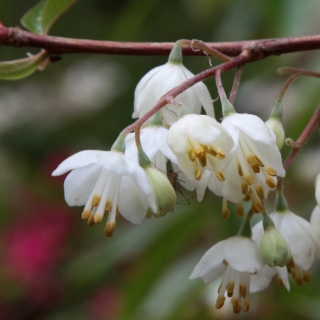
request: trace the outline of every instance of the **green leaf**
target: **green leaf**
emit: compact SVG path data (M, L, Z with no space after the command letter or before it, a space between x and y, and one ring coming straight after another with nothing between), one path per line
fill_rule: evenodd
M71 5L78 0L41 0L37 5L32 8L22 17L21 22L24 27L30 31L42 35L46 35L49 31L49 30L52 25Z
M43 0L36 5L37 6L32 7L29 11L25 13L21 20L21 24L28 30L34 33L41 35L42 33L42 16L44 5L46 4L46 0Z
M43 34L47 34L50 28L55 21L73 4L78 0L47 0L43 9L42 18L42 32Z
M0 62L0 79L9 80L15 80L23 78L28 76L35 72L48 57L48 53L46 51L42 51L36 55L33 55L27 58L10 61Z

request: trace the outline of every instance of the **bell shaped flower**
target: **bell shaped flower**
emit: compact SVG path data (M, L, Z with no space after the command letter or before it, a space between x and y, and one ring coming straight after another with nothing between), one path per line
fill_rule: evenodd
M221 308L224 304L226 291L228 297L232 297L231 302L234 313L239 313L242 307L244 311L249 311L250 276L260 271L265 265L261 258L258 244L249 238L241 236L234 236L218 243L206 252L194 269L189 279L193 279L201 277L206 284L215 280L226 270L218 292L218 297L216 303L216 308Z
M256 212L264 212L264 207L261 200L267 196L269 190L275 188L277 184L277 175L282 177L286 174L282 164L281 155L276 143L276 139L273 133L260 118L254 115L246 114L239 114L234 112L225 116L221 124L229 133L232 137L235 145L231 151L233 155L232 160L226 169L226 180L224 184L222 193L227 200L236 203L240 203L243 199L251 200L253 208Z
M314 255L320 256L320 243L310 223L297 215L288 210L286 206L281 208L277 205L278 210L271 214L270 217L273 221L276 228L288 244L290 246L292 259L290 261L287 265L288 270L291 272L293 278L298 285L302 285L303 281L310 281L310 277L307 272L313 263L314 259ZM259 222L253 227L252 234L253 239L259 243L264 233L262 222ZM284 199L282 195L278 195L277 203L278 203Z
M118 212L129 221L135 224L140 224L144 219L149 207L156 213L156 208L155 197L153 189L146 172L136 162L129 160L122 152L112 151L87 150L76 153L62 162L52 174L54 176L58 176L71 171L66 178L64 184L65 200L69 206L85 206L81 217L88 220L88 224L100 223L107 212L108 214L107 222L105 232L107 236L112 236L115 226L116 216Z
M223 126L214 119L206 115L200 115L190 114L184 116L171 126L167 138L167 143L177 158L178 165L190 180L201 180L203 174L207 169L215 174L215 178L221 181L225 181L225 175L223 170L230 160L229 153L234 144L231 137Z
M310 222L314 231L315 235L316 235L319 242L320 242L320 206L318 205L317 205L312 212L310 220Z
M134 100L134 111L132 117L135 118L139 118L156 105L162 96L186 80L194 76L182 63L182 51L180 46L177 43L173 48L169 57L169 61L165 64L157 67L149 71L140 81L135 89ZM199 114L201 111L201 105L209 116L214 117L213 104L209 91L203 82L199 82L197 83L180 94L173 100L179 103L167 104L161 111L165 126L171 126L174 122L178 120L178 105L183 104L190 112Z

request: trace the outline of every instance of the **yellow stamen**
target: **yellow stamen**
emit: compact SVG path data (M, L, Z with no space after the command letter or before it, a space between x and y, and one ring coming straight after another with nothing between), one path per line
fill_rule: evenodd
M260 198L264 198L264 191L262 187L263 186L258 186L255 188L257 193Z
M201 171L197 166L194 170L194 173L195 179L199 181L202 177L202 175Z
M192 162L195 161L196 157L196 155L194 149L190 149L188 152L188 156L189 158Z
M87 223L89 226L93 226L94 224L94 216L92 215L88 218Z
M239 218L243 217L244 215L244 209L242 203L242 202L238 203L236 205L236 213Z
M112 205L111 201L107 201L105 208L105 212L109 212L111 210L112 206Z
M265 181L266 185L270 188L273 189L276 187L276 183L272 178L268 177Z
M111 237L113 234L115 227L115 222L108 222L106 226L104 232L105 230L105 234L107 237Z
M243 309L245 312L249 311L250 304L249 301L245 300L243 302Z
M219 151L218 149L217 156L216 157L220 160L224 159L225 157L225 153L220 149Z
M202 154L197 155L197 157L201 166L204 167L207 165L207 158L205 153L200 153Z
M91 215L91 211L89 210L84 210L82 213L81 217L83 217L81 218L85 220L88 219Z
M238 172L239 176L243 176L243 172L240 164L238 162L237 168L238 166Z
M232 282L228 282L226 290L227 291L227 295L228 297L232 297L234 288L234 283Z
M260 168L258 163L254 157L255 156L250 155L247 157L247 161L249 165L250 165L252 169L255 173L259 173L260 172Z
M98 195L94 195L92 199L91 204L93 206L98 206L99 202L100 204L101 197Z
M255 155L254 156L254 157L260 167L264 167L264 165L259 158Z
M204 153L204 148L199 144L194 150L196 157L200 156L199 155Z
M103 216L96 214L94 216L94 222L98 224L100 224L103 218Z
M222 171L216 173L216 177L221 181L225 181L225 177Z
M241 311L241 307L239 303L238 305L234 306L233 309L234 314L239 314Z
M276 176L277 174L275 170L271 167L267 167L269 168L266 168L266 172L271 176Z
M218 310L219 309L224 305L224 302L226 298L223 296L221 296L219 295L216 302L215 306Z
M233 298L230 300L231 305L234 307L236 307L239 303L239 299L235 297L231 297Z
M247 291L247 287L246 286L241 284L239 288L240 295L244 298L245 298Z
M311 281L311 277L308 272L304 271L303 272L303 280L306 282L310 282Z
M247 184L250 185L254 184L254 180L250 174L249 174L244 177L244 178Z
M249 188L248 183L247 185L244 181L241 185L242 194L244 195L248 195L247 194L249 190Z

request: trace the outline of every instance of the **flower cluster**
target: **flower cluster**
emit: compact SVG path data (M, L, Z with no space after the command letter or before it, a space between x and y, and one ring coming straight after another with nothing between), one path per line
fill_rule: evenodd
M156 108L157 101L194 75L182 65L182 53L180 45L176 43L166 64L153 69L144 76L136 87L133 117L138 118L139 125L129 127L122 131L110 151L89 150L80 152L68 158L58 166L52 175L59 175L69 172L64 185L66 202L71 206L85 206L81 216L91 225L98 223L107 215L105 234L110 237L115 229L116 217L120 214L131 223L140 224L147 217L160 217L173 210L176 200L175 190L167 175L169 166L182 173L185 188L197 192L197 200L201 201L207 188L222 199L222 216L225 221L231 213L227 203L235 203L237 216L244 217L243 201L250 202L250 208L237 235L221 241L208 250L194 269L190 279L201 277L206 283L216 280L225 271L218 293L216 308L222 308L227 297L231 298L234 313L249 310L249 294L266 288L275 274L289 291L288 270L298 285L310 280L308 272L316 255L320 256L320 233L314 228L320 224L320 183L318 178L316 193L318 202L311 219L313 225L289 211L281 190L278 187L278 198L275 212L269 215L265 212L264 201L270 190L276 190L278 179L285 176L280 152L284 139L284 132L280 119L275 117L265 123L255 115L237 113L227 98L219 91L222 107L223 118L221 122L215 119L212 99L204 83L199 82L178 95L162 108ZM250 222L254 213L261 213L263 218L252 230ZM207 114L201 114L201 106Z

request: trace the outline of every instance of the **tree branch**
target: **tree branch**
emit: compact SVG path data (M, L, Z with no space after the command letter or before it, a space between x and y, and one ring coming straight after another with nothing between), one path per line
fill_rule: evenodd
M110 54L119 55L168 55L174 44L170 42L156 43L150 43L103 41L67 38L51 36L39 35L30 32L24 31L17 27L7 28L0 23L0 45L19 47L39 48L47 50L50 54L85 53ZM320 49L320 35L309 36L245 41L235 42L206 43L207 46L230 56L238 56L244 49L248 49L255 54L255 60L259 60L271 55L279 55L284 53L288 53ZM202 55L202 52L192 50L192 48L185 46L183 49L183 55Z

